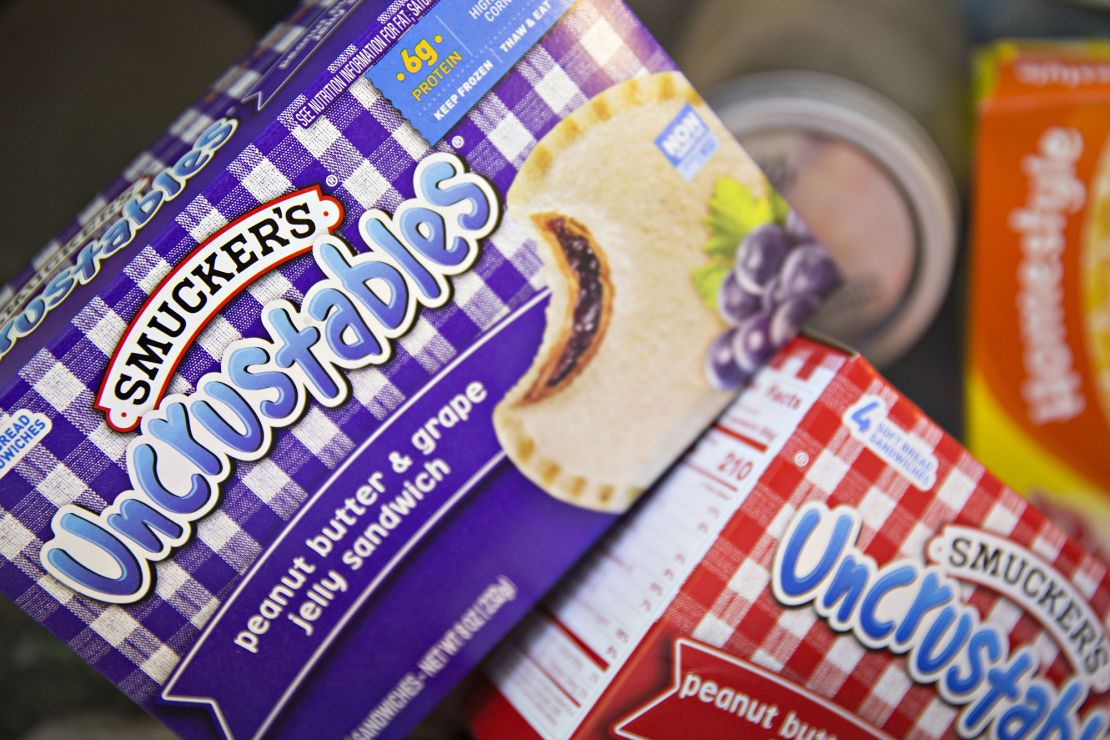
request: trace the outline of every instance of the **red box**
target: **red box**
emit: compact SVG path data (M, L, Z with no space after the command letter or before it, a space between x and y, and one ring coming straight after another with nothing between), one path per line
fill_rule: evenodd
M1106 566L998 480L892 387L865 360L810 340L797 340L766 369L637 510L611 534L486 665L471 721L478 737L713 737L741 735L790 737L1103 736L1108 727L1110 581Z

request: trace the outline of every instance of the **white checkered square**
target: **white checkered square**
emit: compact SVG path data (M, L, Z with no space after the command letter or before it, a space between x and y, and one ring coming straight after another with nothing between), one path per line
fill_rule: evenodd
M145 246L142 250L124 269L124 273L146 294L152 293L173 267L149 246Z
M89 627L106 641L114 647L119 648L138 630L144 629L125 609L115 606L111 606L104 609L96 619L89 623Z
M193 384L181 373L175 373L172 377L167 387L166 395L188 395L195 391Z
M1052 664L1060 655L1060 647L1053 637L1047 631L1041 631L1035 636L1030 645L1039 662L1043 666L1047 666Z
M102 195L97 195L80 211L76 217L76 221L83 224L87 223L103 209L109 202L107 198ZM61 244L55 241L53 246L48 245L48 247L42 250L36 259L32 260L32 264L37 268L41 266L57 249Z
M906 694L913 685L902 664L892 663L882 673L873 686L870 697L862 705L869 715L873 712L880 718L879 722L885 722L891 711L899 705ZM881 702L883 706L875 706L876 702Z
M245 70L243 66L236 64L224 72L224 74L211 86L218 90L225 91L234 83Z
M531 260L535 259L533 247L530 240L533 232L530 227L513 218L510 212L499 227L497 234L497 244L502 255L516 266L523 275L531 274L535 270L521 269L522 264L532 264ZM530 262L522 263L518 261L521 256L526 256Z
M203 628L214 614L220 606L221 602L216 598L212 597L204 604L190 620L193 625L199 628Z
M280 271L274 270L264 274L249 285L247 291L253 298L263 305L279 298L285 297L297 303L303 301L303 296Z
M380 91L369 82L365 77L361 77L352 84L349 90L352 96L364 109L369 110L376 104L384 99Z
M209 324L201 333L196 341L212 358L220 358L231 343L242 338L241 334L225 317L222 312L213 317Z
M1051 666L1053 661L1060 657L1060 644L1046 631L1037 632L1037 637L1033 638L1029 644L1037 658L1041 666Z
M794 609L784 611L777 621L776 626L792 636L797 641L803 641L818 619L816 613L809 609Z
M380 369L375 367L369 367L352 373L348 377L352 386L354 396L359 402L379 419L383 418L404 401L404 396Z
M184 141L194 143L200 136L215 120L201 111L195 109L191 109L182 115L171 125L169 132Z
M754 652L752 658L752 662L765 668L775 673L781 673L784 666L784 662L774 655L761 648Z
M198 244L203 242L228 223L227 218L221 213L204 197L196 197L176 218L177 223L188 232L191 238Z
M902 557L920 559L925 551L927 543L937 535L935 531L919 521L914 523L909 532L903 540L899 549Z
M17 561L22 551L31 544L37 542L35 535L13 516L9 514L1 514L0 519L0 554L8 561Z
M952 726L957 716L957 710L940 699L936 698L928 704L920 716L915 726L915 730L927 736L938 737L942 734L944 729Z
M343 182L343 186L354 199L365 209L371 208L383 195L391 190L392 184L368 161L364 160Z
M491 130L487 134L488 139L509 162L517 162L530 147L535 143L535 139L519 120L516 116L509 113Z
M219 552L238 534L242 532L240 526L235 522L221 509L217 509L200 522L196 529L198 537L215 552Z
M166 560L164 565L159 566L155 583L154 593L168 602L192 580L192 576L177 564L171 557Z
M1089 556L1084 558L1080 567L1072 574L1072 582L1082 595L1088 599L1092 598L1097 591L1100 582L1105 575L1105 567L1094 558Z
M233 534L228 543L219 552L221 559L240 574L247 572L264 550L262 546L253 538L244 531L240 530Z
M107 356L111 356L114 351L127 327L126 322L117 314L99 297L94 297L72 320L73 325L83 332L86 339L96 346L99 350Z
M428 145L408 121L403 121L394 128L390 136L415 162L423 159L430 151Z
M734 627L720 619L711 613L707 613L693 631L693 637L698 640L707 644L720 647L724 645L734 632Z
M301 26L294 26L289 27L281 26L275 27L272 33L268 35L262 40L262 44L271 48L276 52L283 53L291 49L296 42L303 36L307 29Z
M170 604L194 626L199 629L203 627L219 602L213 596L207 589L194 579L194 577L171 558L160 564L158 568L155 589L158 596Z
M770 582L770 573L754 559L746 559L736 571L728 583L727 588L749 603L754 603L765 590Z
M454 281L455 295L454 300L477 326L484 328L491 325L509 309L477 274L469 271Z
M846 674L852 672L866 653L866 649L852 636L843 636L836 639L825 653L824 661Z
M141 670L159 684L163 684L179 661L179 656L165 644L161 644L140 666Z
M582 46L600 66L605 67L615 53L624 46L621 38L606 20L600 18L591 24L590 29L583 34L580 40Z
M871 486L860 502L858 508L863 523L871 529L877 531L881 530L897 506L897 501L877 486Z
M788 503L784 503L778 510L768 527L767 536L776 540L781 539L790 523L794 518L797 512L796 507L792 504Z
M35 489L57 507L74 502L87 488L83 481L64 464L57 464L37 485Z
M1054 527L1047 527L1040 532L1037 537L1033 540L1031 550L1035 553L1043 558L1051 564L1058 558L1063 547L1066 542L1066 538L1060 530Z
M1003 633L1010 633L1020 620L1023 614L1022 610L1007 599L997 599L992 607L987 621L999 628Z
M435 372L456 356L456 351L452 345L446 341L434 326L425 319L421 318L414 326L410 333L400 340L401 345L429 372Z
M319 406L313 405L302 420L293 427L293 433L302 443L308 449L317 456L337 437L341 435L339 428L322 412Z
M292 131L295 138L313 157L319 159L342 135L335 125L325 118L316 120L310 128L306 129L295 124Z
M936 490L936 499L944 504L953 511L959 511L964 508L977 486L977 479L969 478L962 469L954 466L941 484Z
M160 597L168 602L179 601L182 594L195 590L205 591L205 589L193 580L193 576L174 560L174 559L170 558L159 565L155 582L155 593ZM196 609L190 609L185 613L190 614L194 613Z
M150 152L142 152L131 162L123 174L124 178L130 181L134 181L146 174L152 174L165 167L165 163L156 157Z
M31 265L36 271L40 271L47 265L51 264L56 260L60 260L60 252L61 242L54 238L38 251L31 259ZM5 285L5 290L10 293L12 289L11 283Z
M823 450L805 473L805 479L814 486L827 494L838 488L849 470L849 465L829 450Z
M73 592L53 577L40 578L36 585L46 594L48 598L32 598L25 601L20 600L20 606L27 610L28 614L33 618L41 622L45 620L61 606L65 606L77 612L73 607L77 600Z
M243 482L266 504L271 504L282 495L284 490L293 482L292 478L269 458L265 458L253 464L243 477Z
M291 181L268 159L263 158L251 168L250 173L240 179L242 184L259 202L267 202L293 189Z
M341 179L348 177L356 167L356 163L360 164L366 162L362 155L346 137L339 137L318 160L326 169ZM285 162L285 168L288 173L293 169L291 162Z
M91 395L79 379L75 377L69 369L60 363L54 363L39 380L34 383L35 390L47 400L58 411L63 412L72 404L76 402L86 394Z
M585 99L579 88L560 66L552 66L535 85L535 91L546 104L557 114L563 114L579 105Z
M1002 535L1009 535L1015 528L1019 520L1019 516L1007 505L1005 500L1000 500L992 506L984 521L984 528Z

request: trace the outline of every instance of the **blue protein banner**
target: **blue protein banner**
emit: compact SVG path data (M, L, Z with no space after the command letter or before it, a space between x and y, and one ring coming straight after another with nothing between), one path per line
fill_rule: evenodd
M494 408L531 361L531 353L516 351L543 333L545 294L540 295L487 333L370 436L303 508L242 581L166 685L164 699L209 706L227 737L252 737L267 731L304 679L350 621L410 552L454 506L505 458L490 420ZM421 672L433 673L435 666L423 666Z
M524 56L573 4L572 0L544 0L540 2L488 2L439 4L427 13L366 76L382 92L429 143L436 143Z

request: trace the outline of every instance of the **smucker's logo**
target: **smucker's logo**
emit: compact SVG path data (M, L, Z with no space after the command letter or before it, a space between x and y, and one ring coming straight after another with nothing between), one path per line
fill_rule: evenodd
M811 606L837 632L849 632L865 646L906 656L906 667L915 683L935 686L942 699L961 709L955 728L960 736L1101 738L1110 726L1110 718L1100 710L1078 713L1092 690L1100 694L1110 688L1110 639L1101 621L1069 579L1027 549L986 531L948 525L925 549L931 564L905 558L880 566L857 546L861 525L859 512L843 506L830 511L824 504L815 502L804 505L789 524L774 554L771 589L778 602L791 607ZM1058 688L1041 674L1038 653L1029 644L1012 651L1008 634L996 624L984 621L976 608L962 599L959 579L986 586L1009 599L1040 623L1058 644L1075 673Z
M139 314L115 354L97 401L116 429L142 429L129 443L125 460L131 486L99 514L72 503L61 507L51 521L53 535L39 554L44 569L72 590L105 603L132 604L150 593L154 582L154 566L191 540L197 523L220 504L223 485L236 462L262 459L270 451L275 431L297 422L312 399L331 409L347 401L351 391L346 372L390 361L397 341L411 331L423 309L437 309L451 302L454 278L470 270L479 258L481 240L494 233L502 212L493 186L453 154L435 153L420 161L413 176L415 195L390 214L375 209L364 213L357 232L369 249L362 252L331 232L344 219L340 204L314 188L298 191L251 212L199 247L163 281ZM199 379L195 394L162 396L175 368L195 336L233 296L281 262L309 250L325 277L308 289L300 307L280 298L261 307L262 336L234 341L222 354L220 369Z
M318 186L300 190L261 206L224 227L187 256L162 280L136 315L111 358L94 406L105 413L108 426L121 433L136 429L144 414L158 406L182 358L202 331L229 301L276 267L311 250L316 238L331 233L344 220L341 202L325 195Z

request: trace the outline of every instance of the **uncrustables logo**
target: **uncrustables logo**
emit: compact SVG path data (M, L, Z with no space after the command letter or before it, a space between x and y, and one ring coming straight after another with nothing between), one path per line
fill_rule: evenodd
M340 204L313 188L295 192L249 213L194 251L165 279L139 313L116 352L97 401L115 429L142 429L128 446L126 460L131 486L99 514L73 504L62 506L52 519L53 538L42 547L41 562L48 572L78 593L109 603L135 603L151 591L154 564L191 540L196 522L215 510L234 462L259 460L270 451L274 430L294 424L312 399L327 407L340 406L351 393L344 372L390 361L395 343L412 329L421 310L446 306L453 293L451 278L470 270L479 256L479 242L495 230L502 212L494 188L455 155L436 152L418 164L414 176L415 197L401 204L393 215L374 209L363 214L357 229L370 251L359 251L331 232L343 220ZM220 370L201 377L194 394L162 397L175 368L197 334L226 303L251 282L284 261L309 250L325 277L308 290L300 307L282 299L266 304L260 313L265 336L240 340L224 350Z
M858 511L844 506L831 510L817 502L804 505L788 526L774 554L771 589L778 602L791 607L811 606L837 632L849 632L865 646L904 655L911 679L920 684L935 686L942 699L961 709L955 727L960 736L1102 738L1110 723L1105 713L1094 709L1081 716L1079 711L1092 691L1101 693L1110 688L1110 642L1105 627L1071 582L1046 562L1016 543L977 529L950 525L925 548L931 564L905 558L880 566L857 546L861 525ZM1059 688L1042 675L1038 653L1029 644L1012 651L1008 634L995 623L987 622L961 595L961 580L987 586L1020 606L1054 638L1074 672Z

